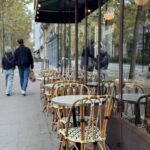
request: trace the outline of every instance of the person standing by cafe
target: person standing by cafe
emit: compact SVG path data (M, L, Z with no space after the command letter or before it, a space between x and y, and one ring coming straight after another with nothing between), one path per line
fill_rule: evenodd
M109 63L110 57L106 50L103 48L101 48L100 53L100 62L97 62L99 54L98 56L97 54L96 62L99 63L100 63L101 74L101 78L104 80L106 80L108 76L107 71ZM96 69L98 69L98 65L96 63Z

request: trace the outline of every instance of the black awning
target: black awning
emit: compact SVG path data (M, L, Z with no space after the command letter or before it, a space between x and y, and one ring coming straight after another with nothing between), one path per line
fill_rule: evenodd
M74 23L75 21L75 0L36 0L35 9L35 20L36 22L51 23ZM84 10L85 0L78 0L78 22L82 20L85 16ZM87 0L87 9L91 10L90 11L89 15L91 13L98 8L98 0ZM108 0L102 0L102 6L106 1ZM39 6L40 3L40 8Z

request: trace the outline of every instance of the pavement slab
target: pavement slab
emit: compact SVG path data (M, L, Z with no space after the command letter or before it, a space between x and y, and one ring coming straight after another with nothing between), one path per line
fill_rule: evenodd
M54 135L50 133L49 132L49 128L47 120L45 117L44 113L42 112L43 108L43 103L40 98L40 94L39 87L40 82L38 81L37 80L34 84L29 81L27 90L27 94L26 96L22 96L19 82L18 70L16 68L14 78L13 95L11 96L6 96L5 93L5 81L4 74L0 74L0 150L57 150L58 148L58 141L57 137L51 135Z

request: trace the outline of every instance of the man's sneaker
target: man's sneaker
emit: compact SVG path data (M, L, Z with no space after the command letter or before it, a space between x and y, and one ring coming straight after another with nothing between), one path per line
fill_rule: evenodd
M26 96L26 92L22 90L22 95L25 96Z

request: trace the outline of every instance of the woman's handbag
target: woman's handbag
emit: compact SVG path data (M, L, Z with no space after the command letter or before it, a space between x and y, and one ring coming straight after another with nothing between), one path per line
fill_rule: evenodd
M35 82L36 81L36 77L35 76L34 71L30 71L29 78L29 79L31 82Z

